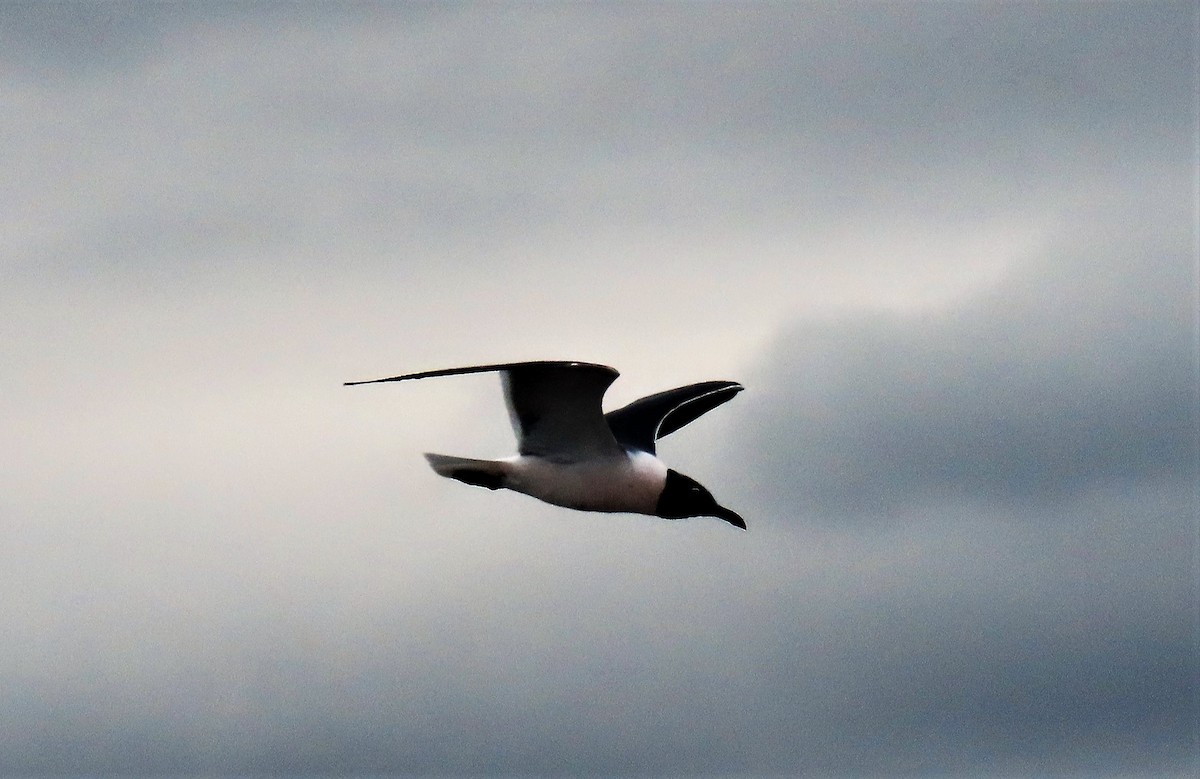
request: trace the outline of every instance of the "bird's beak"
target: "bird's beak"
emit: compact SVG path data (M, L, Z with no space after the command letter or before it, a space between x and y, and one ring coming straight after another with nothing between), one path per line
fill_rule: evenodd
M718 506L712 515L725 521L741 529L745 530L747 527L745 522L741 516L732 510Z

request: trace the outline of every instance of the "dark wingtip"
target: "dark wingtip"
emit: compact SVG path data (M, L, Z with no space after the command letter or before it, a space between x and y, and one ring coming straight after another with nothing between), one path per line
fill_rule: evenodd
M364 380L352 381L344 382L342 386L352 386L369 384L374 383L382 383L398 381L410 377L393 377L384 379Z
M530 361L526 362L494 364L433 370L365 381L344 382L343 386L376 383L394 382L435 377L490 372L508 371L531 368L570 368L604 372L612 377L610 381L619 375L618 371L610 366L578 361Z

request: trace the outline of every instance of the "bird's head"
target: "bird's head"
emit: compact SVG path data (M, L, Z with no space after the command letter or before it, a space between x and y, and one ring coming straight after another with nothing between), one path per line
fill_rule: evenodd
M663 489L658 499L655 514L664 518L675 519L689 517L711 516L719 518L741 529L747 529L744 521L737 513L718 504L710 492L695 480L672 469L668 469Z

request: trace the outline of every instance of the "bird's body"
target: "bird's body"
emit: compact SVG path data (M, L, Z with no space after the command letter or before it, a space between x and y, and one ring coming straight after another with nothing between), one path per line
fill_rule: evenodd
M520 454L505 459L485 460L426 453L430 466L441 475L476 486L517 491L555 505L584 511L637 513L664 517L715 516L744 529L746 523L734 512L719 505L707 490L690 478L668 468L655 454L655 441L733 397L744 388L729 381L704 382L648 396L606 415L601 410L602 395L618 374L610 367L588 363L543 361L467 367L424 372L349 384L378 383L491 371L500 372Z
M556 463L541 457L520 455L504 460L509 469L503 486L552 504L578 510L653 514L666 480L668 467L655 456L645 452L633 451L625 455L568 463Z

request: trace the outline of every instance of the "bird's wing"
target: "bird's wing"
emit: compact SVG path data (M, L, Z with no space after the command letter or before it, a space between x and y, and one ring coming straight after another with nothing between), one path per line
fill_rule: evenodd
M729 400L744 388L739 383L728 381L709 381L669 390L639 399L620 409L608 413L605 418L619 444L655 454L655 440L668 435Z
M619 373L611 367L581 362L539 361L436 370L367 381L347 382L347 385L385 382L482 372L501 372L506 399L520 454L538 456L561 462L571 462L597 457L622 455L623 449L614 437L602 413L602 397Z

